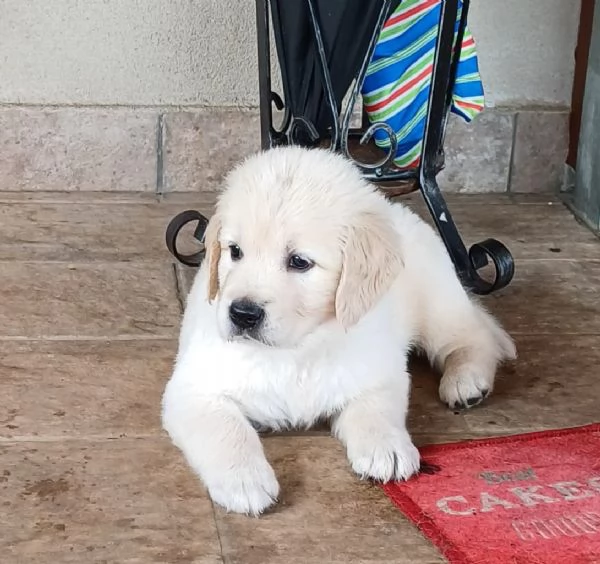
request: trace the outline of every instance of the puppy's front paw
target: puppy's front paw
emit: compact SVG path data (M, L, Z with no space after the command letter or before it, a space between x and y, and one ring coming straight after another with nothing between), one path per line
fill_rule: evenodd
M362 478L370 478L384 483L393 480L405 480L418 472L420 465L420 456L419 452L412 442L407 432L394 429L395 430L378 433L362 433L358 436L350 437L347 444L348 457L354 471Z
M439 393L440 399L452 409L458 410L467 409L479 404L487 397L493 388L494 380L494 374L486 369L481 369L475 366L464 366L445 372L441 380L439 388Z
M263 458L244 464L237 465L223 470L209 480L205 480L208 491L213 501L228 511L250 515L257 516L276 503L279 492L279 485L273 470L267 461Z

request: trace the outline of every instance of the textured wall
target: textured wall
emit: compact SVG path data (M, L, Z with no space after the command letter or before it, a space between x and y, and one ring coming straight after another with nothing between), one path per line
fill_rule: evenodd
M0 103L55 104L183 105L254 105L256 101L256 73L253 0L240 0L234 3L223 0L31 0L0 0ZM482 70L490 104L569 104L579 5L577 0L473 0L471 26L479 44Z
M250 104L254 99L255 89L254 6L252 0L233 2L217 0L0 0L0 102L68 104L216 104Z
M600 10L596 9L594 15L592 39L590 49L583 106L582 124L579 142L574 199L574 205L579 214L596 230L600 230Z
M547 104L570 105L570 100L574 66L574 54L579 18L580 0L473 0L469 24L478 42L482 74L487 91L489 102L504 105L541 103Z

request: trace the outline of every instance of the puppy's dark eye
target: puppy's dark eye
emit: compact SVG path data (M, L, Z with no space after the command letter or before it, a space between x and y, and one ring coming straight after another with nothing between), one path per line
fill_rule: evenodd
M240 247L236 244L229 244L230 254L232 261L237 261L241 259L243 255L241 250Z
M289 270L292 270L302 272L306 271L313 267L314 263L308 259L299 255L294 254L289 257L287 266Z

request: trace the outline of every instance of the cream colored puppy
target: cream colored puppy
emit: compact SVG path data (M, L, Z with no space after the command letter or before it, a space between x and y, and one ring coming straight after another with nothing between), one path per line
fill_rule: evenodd
M346 159L329 151L282 147L251 157L229 175L206 234L207 256L195 279L184 316L175 371L163 396L163 425L217 503L231 511L258 515L277 501L279 490L277 479L264 454L256 427L276 429L310 426L322 417L332 417L334 434L344 443L351 466L360 477L384 481L408 478L419 470L420 460L405 425L409 395L408 352L420 346L441 371L440 398L452 407L471 407L491 392L498 362L515 356L514 344L498 323L464 292L441 240L429 226L402 205L389 203Z

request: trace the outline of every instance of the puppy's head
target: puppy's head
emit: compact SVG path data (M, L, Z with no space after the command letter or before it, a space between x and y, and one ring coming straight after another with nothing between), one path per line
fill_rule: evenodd
M295 347L321 326L328 323L338 323L347 328L357 323L389 288L399 271L401 262L396 232L391 223L388 204L347 160L328 151L293 148L283 148L268 151L250 158L230 174L205 237L209 274L208 299L217 301L219 330L225 339L246 339L277 347Z

